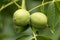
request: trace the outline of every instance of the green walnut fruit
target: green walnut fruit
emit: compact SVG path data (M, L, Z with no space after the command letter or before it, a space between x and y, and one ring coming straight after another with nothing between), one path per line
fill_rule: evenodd
M31 15L31 20L32 26L36 27L37 28L44 28L46 26L43 26L47 24L47 16L45 14L38 12L36 12Z
M19 9L15 11L13 17L13 19L14 23L20 26L24 26L28 24L30 20L30 14L27 10L23 9Z

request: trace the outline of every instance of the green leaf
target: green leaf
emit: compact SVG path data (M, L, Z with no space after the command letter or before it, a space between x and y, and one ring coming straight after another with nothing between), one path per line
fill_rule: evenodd
M20 37L15 40L32 40L32 36L28 35L24 35Z
M53 35L55 30L54 30L56 19L57 21L55 11L55 6L53 2L51 2L48 6L47 14L48 18L48 24L52 33L53 33Z
M44 2L48 2L53 0L44 0Z
M48 21L49 25L54 25L55 19L55 6L53 2L51 2L48 7L47 14L48 17Z
M1 8L3 4L4 5L10 2L12 0L0 0L0 6Z
M8 38L11 37L7 34L0 34L0 39Z
M44 13L44 5L40 7L41 12ZM44 4L44 0L42 2L42 4Z
M36 6L41 4L42 3L41 0L27 0L26 3L27 7L26 5L27 9L28 10L29 10L35 7ZM40 11L40 8L38 8L34 10L30 13L32 13Z
M56 1L60 1L60 0L53 0Z
M60 37L58 36L58 33L60 33L58 29L60 29L60 25L59 25L60 24L60 11L59 11L59 8L58 9L55 3L52 2L52 3L49 4L49 6L48 6L48 10L46 9L47 10L47 16L48 16L48 24L50 27L51 30L53 30L51 31L54 34L53 32L55 32L55 36L54 35L52 35L53 37L52 38L53 38L53 40L57 40L58 37ZM57 33L58 32L58 33ZM51 36L51 35L50 36Z
M15 33L21 33L25 31L29 28L29 24L25 26L18 26L14 25L13 30L14 28Z
M46 36L37 36L37 40L52 40L52 39Z
M60 12L60 1L56 2L55 3Z

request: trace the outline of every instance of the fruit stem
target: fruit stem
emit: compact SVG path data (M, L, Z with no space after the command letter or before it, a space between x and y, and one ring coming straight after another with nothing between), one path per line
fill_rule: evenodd
M32 27L33 35L35 40L37 40L36 35L36 33L34 31L34 27Z
M29 10L29 12L30 12L36 9L37 8L47 4L52 2L53 1L48 1L50 2L47 2L43 4L38 5L35 7Z
M0 12L5 8L13 4L15 2L10 1L12 2L7 3L9 4L4 5L0 8ZM17 2L19 0L15 1Z
M52 3L56 2L60 1L60 0L55 1L56 0L51 1L38 5L35 7L29 10L30 13L32 11L39 7L43 6L49 3L54 2Z
M42 5L42 7L39 8L41 8L41 12L45 13L44 12L44 6L43 3L44 5L44 0L42 2L43 7Z
M25 0L22 0L22 9L26 9L25 6Z
M15 2L17 1L13 1L18 8L20 9L22 7L20 5Z

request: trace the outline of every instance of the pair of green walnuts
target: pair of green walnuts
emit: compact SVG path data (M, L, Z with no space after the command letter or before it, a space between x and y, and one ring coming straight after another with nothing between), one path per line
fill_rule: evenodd
M44 25L48 24L47 23L47 16L45 14L38 12L36 12L30 15L30 14L27 10L23 9L18 9L18 10L14 12L13 19L13 20L16 25L23 26L27 25L29 23L33 26L31 27L40 28L44 28Z

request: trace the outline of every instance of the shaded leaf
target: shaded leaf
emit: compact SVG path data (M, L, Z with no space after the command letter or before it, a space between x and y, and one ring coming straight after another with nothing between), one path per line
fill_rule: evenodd
M60 12L60 1L56 2L55 3Z
M55 11L55 6L53 2L51 2L48 7L47 15L48 17L48 24L50 28L52 33L54 34L55 28L54 30L55 24L56 19L57 21Z
M37 36L37 40L52 40L52 39L46 36Z
M15 40L32 40L32 36L28 35L24 35L20 37Z
M0 39L8 38L11 37L7 34L0 34Z

